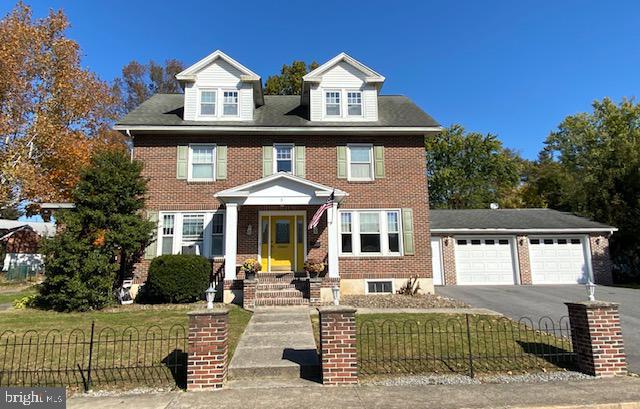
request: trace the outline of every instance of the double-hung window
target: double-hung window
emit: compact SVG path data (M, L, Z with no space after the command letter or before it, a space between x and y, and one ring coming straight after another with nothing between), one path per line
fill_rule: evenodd
M340 210L340 254L362 256L372 255L377 256L386 256L401 255L401 227L399 210L387 210L370 209L366 210Z
M211 256L220 256L224 255L224 217L222 213L215 213L212 218L211 225L211 244Z
M358 181L368 181L373 180L373 149L372 145L347 145L348 153L348 179Z
M275 160L274 162L275 172L284 172L293 173L294 161L293 156L293 152L294 148L293 145L281 144L283 145L274 145L274 152Z
M200 90L200 115L205 116L216 116L216 102L217 92L214 90Z
M203 248L204 218L204 214L184 214L182 222L182 239L181 250L182 254L191 254L204 255Z
M238 116L238 91L223 91L223 116Z
M195 144L190 145L189 154L190 163L189 170L189 180L195 180L210 181L214 180L215 160L215 145Z
M158 231L158 254L197 254L210 258L224 256L224 212L218 211L210 211L208 212L161 212L160 216L161 224Z
M175 214L165 214L163 217L162 231L161 248L161 254L172 254L173 252L174 226L175 227Z
M362 116L362 93L359 91L347 91L347 110L348 116Z
M340 91L325 91L325 112L326 116L341 116L341 95Z

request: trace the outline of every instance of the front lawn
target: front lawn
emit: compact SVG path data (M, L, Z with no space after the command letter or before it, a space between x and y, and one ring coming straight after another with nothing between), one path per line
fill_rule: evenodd
M563 320L561 330L559 324L549 322L543 331L535 330L531 323L520 323L503 317L476 315L470 315L468 328L465 314L364 314L356 316L358 360L360 373L364 375L390 374L449 373L469 373L472 366L475 373L541 370L556 370L569 367L573 361L567 323ZM317 316L312 319L316 335L318 331L319 320Z
M36 292L35 287L27 287L29 288L22 289L18 291L6 291L0 292L0 304L13 304L14 301L23 297L35 294Z

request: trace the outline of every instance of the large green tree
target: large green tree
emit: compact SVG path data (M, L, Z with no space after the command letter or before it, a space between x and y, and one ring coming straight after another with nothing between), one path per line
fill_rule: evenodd
M315 61L308 65L302 61L293 61L291 65L283 65L280 75L269 76L265 84L264 92L268 95L300 95L301 91L302 77L319 66Z
M45 241L44 250L48 260L45 266L46 278L41 287L39 301L42 306L60 311L78 311L101 308L113 301L113 291L124 277L131 274L134 265L139 259L151 239L155 225L144 218L142 214L147 182L141 177L142 163L131 161L127 155L120 152L104 152L93 157L90 165L83 173L73 193L74 209L60 213L58 221L63 227L55 237Z
M609 99L594 102L592 112L567 116L555 131L547 138L542 156L548 162L541 165L549 167L544 178L538 181L537 189L547 197L558 195L550 200L550 206L565 208L601 222L617 226L620 230L612 238L612 250L618 265L629 273L639 275L640 266L640 105L631 100L624 99L618 104ZM552 181L550 186L540 186L541 181L545 183Z
M504 199L519 185L519 158L515 153L504 148L495 135L472 132L466 132L461 125L452 125L438 135L425 137L425 143L430 203L431 207L456 209L469 208L488 208L493 201L504 207L510 205L514 201Z

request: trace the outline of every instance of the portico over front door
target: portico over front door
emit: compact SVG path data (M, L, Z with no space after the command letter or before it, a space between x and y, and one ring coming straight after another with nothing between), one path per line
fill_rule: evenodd
M306 232L304 228L304 216L300 215L276 214L271 214L267 215L261 215L261 243L260 247L261 261L263 271L302 271L304 263L304 245Z

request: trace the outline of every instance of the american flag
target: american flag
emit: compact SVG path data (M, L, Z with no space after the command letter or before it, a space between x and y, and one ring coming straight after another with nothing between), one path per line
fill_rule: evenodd
M332 207L334 200L334 192L333 191L325 203L321 205L314 215L309 223L308 228L309 231L318 225L321 217L325 210Z

